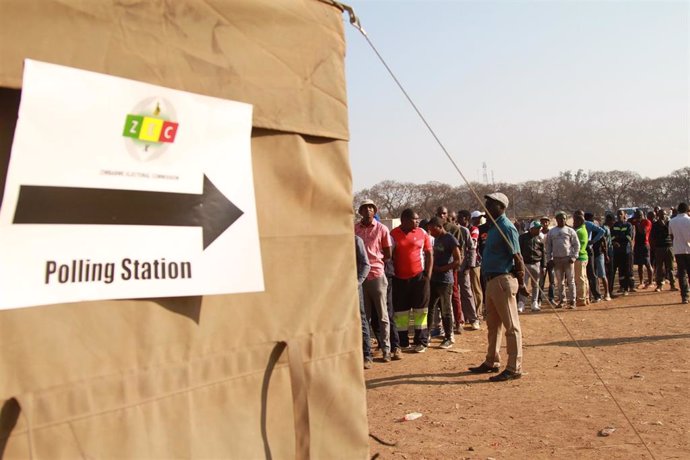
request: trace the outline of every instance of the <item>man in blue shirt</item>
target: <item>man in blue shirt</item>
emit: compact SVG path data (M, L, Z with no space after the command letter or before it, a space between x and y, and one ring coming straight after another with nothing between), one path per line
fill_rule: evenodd
M528 295L524 282L524 266L520 252L517 229L504 214L509 202L505 194L497 192L485 196L486 201L485 205L495 224L488 232L482 255L482 267L486 282L486 321L488 332L488 348L485 361L480 366L468 368L472 373L497 373L500 366L500 351L502 331L504 327L507 341L508 362L504 371L488 380L496 382L521 378L522 346L522 339L516 299L516 294Z

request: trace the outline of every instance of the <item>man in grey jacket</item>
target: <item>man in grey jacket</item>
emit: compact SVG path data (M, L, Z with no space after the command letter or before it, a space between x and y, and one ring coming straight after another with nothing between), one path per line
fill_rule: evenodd
M565 224L566 220L566 213L562 211L557 211L556 216L557 226L550 230L546 239L546 253L547 267L553 267L555 273L556 291L555 296L558 309L566 302L567 308L575 309L575 283L573 266L578 257L580 245L576 232ZM566 284L565 292L567 299L564 298L563 287L564 280Z

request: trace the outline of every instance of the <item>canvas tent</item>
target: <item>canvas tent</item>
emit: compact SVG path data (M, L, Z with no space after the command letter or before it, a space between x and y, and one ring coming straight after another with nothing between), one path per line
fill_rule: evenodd
M6 170L22 82L22 62L28 58L253 104L252 159L265 287L261 293L147 300L114 300L63 304L0 311L0 458L298 458L365 458L368 452L365 392L361 364L361 341L354 270L346 94L343 65L345 49L341 11L327 2L315 0L103 0L0 0L0 157Z

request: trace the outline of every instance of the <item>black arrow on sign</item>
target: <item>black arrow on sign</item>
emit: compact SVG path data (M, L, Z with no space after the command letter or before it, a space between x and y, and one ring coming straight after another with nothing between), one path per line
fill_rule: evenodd
M204 174L203 194L191 194L127 190L21 185L13 223L18 224L75 224L98 225L186 226L203 227L203 248L205 249L244 213L224 196Z

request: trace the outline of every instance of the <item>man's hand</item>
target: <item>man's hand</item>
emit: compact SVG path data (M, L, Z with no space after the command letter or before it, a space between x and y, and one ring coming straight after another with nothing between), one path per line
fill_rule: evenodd
M529 297L530 295L526 288L527 287L523 284L520 284L518 288L518 294L519 294L525 297Z

